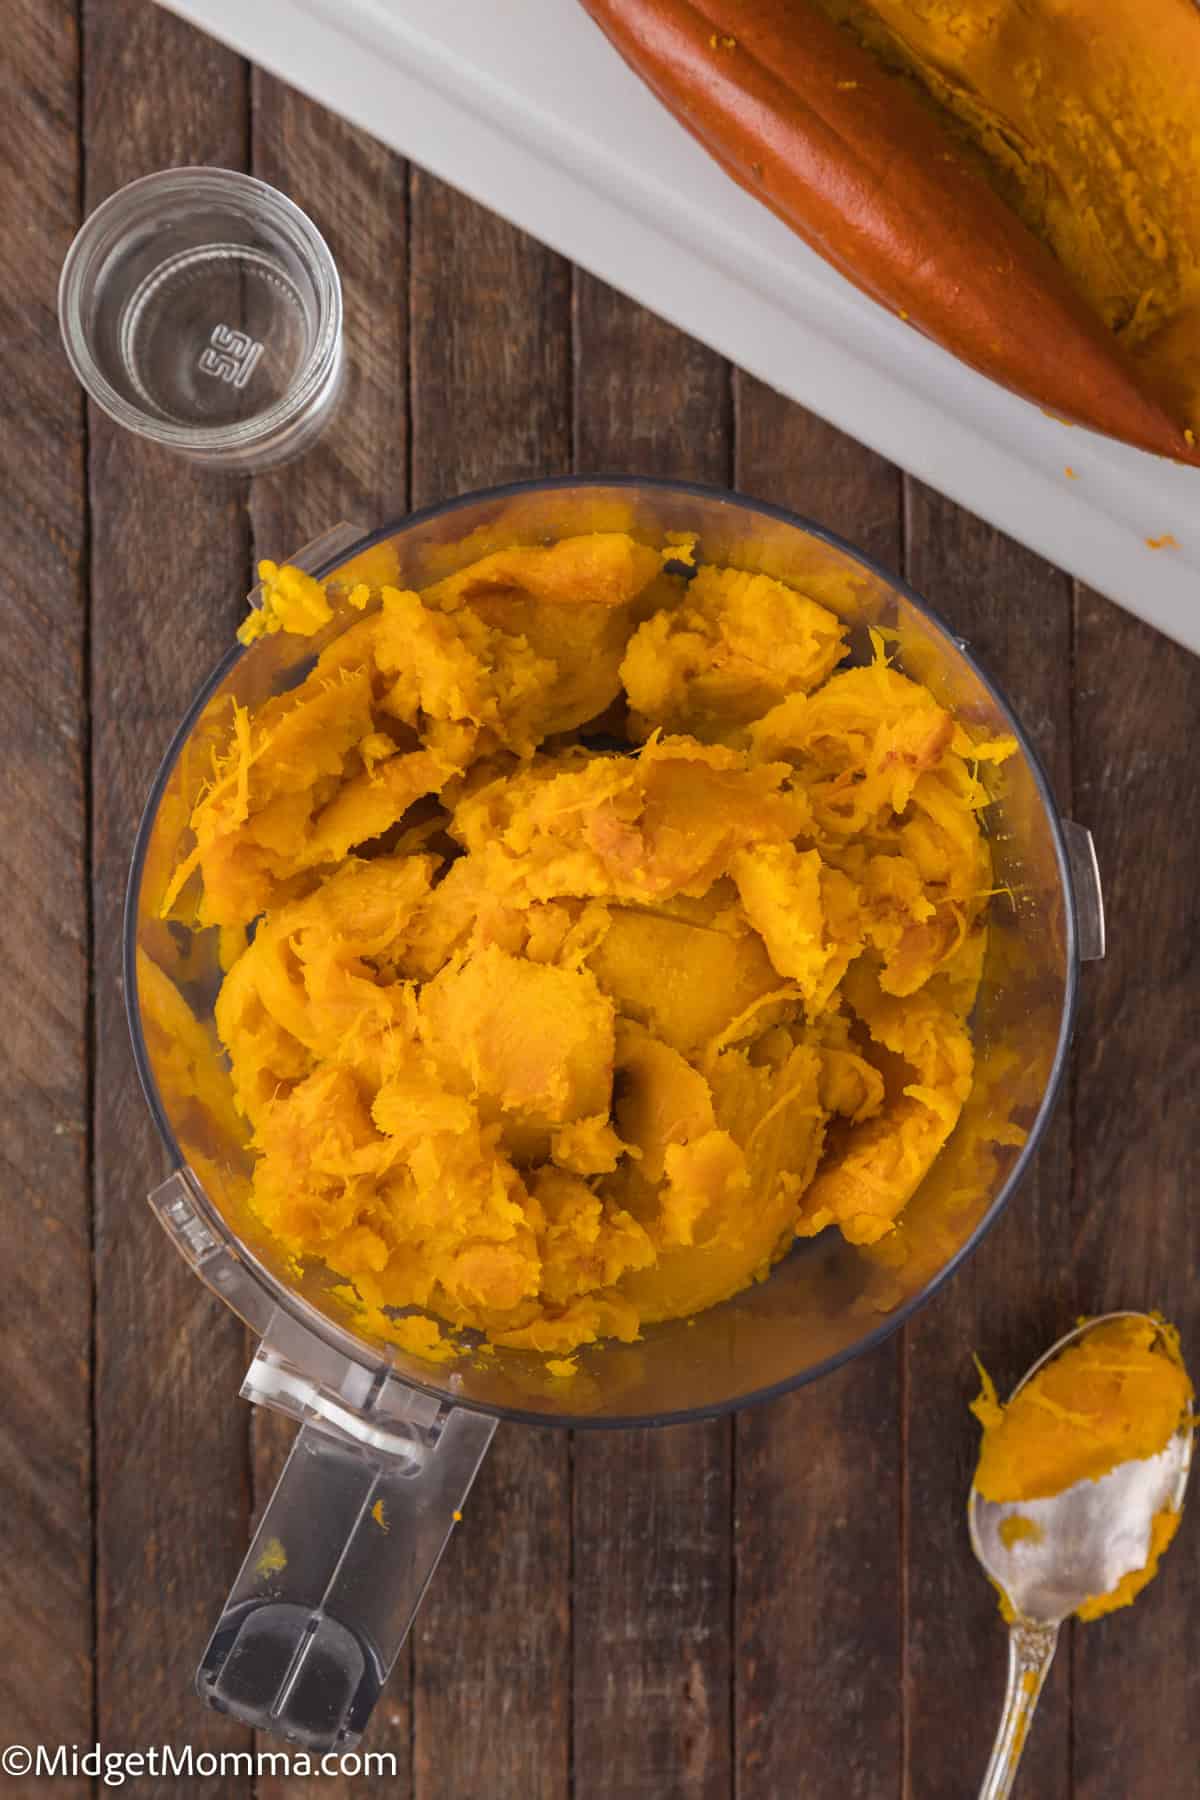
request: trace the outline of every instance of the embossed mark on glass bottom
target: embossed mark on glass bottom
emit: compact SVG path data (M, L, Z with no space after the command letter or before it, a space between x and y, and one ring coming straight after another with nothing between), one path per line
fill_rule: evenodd
M198 366L201 370L240 389L245 387L264 350L264 344L253 340L246 334L219 323L213 327L209 344L201 353Z
M302 298L285 268L263 252L244 246L223 243L191 248L165 261L144 280L126 303L120 323L119 352L124 378L145 406L160 417L202 425L220 424L254 416L279 399L308 351L309 327Z

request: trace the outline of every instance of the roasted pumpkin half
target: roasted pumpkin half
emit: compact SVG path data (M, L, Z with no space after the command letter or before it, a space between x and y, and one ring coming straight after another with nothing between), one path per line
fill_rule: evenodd
M622 54L724 167L857 285L975 368L1055 414L1182 462L1200 460L1200 8L1191 0L819 0L582 0Z

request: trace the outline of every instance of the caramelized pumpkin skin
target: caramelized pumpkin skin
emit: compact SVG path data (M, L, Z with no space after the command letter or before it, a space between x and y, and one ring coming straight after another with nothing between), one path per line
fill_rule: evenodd
M975 368L1054 414L1180 461L1200 462L1200 14L1188 0L754 0L583 0L583 4L628 62L725 170L854 283Z
M493 554L422 594L360 589L338 599L350 620L299 686L249 712L236 709L191 818L197 842L168 891L167 910L220 930L228 953L215 1019L255 1154L251 1205L290 1255L324 1260L371 1326L426 1354L445 1352L437 1333L389 1310L415 1307L502 1345L560 1356L603 1336L635 1339L644 1323L695 1314L764 1276L798 1236L835 1224L855 1243L887 1235L952 1128L971 1085L970 1011L981 965L991 865L976 815L989 798L978 771L1012 751L1012 741L975 739L877 648L870 666L844 670L846 627L823 600L762 576L695 563L694 546L649 547L615 532ZM320 629L334 602L305 577L267 567L263 629ZM603 715L606 744L626 719L628 750L588 748L589 722Z

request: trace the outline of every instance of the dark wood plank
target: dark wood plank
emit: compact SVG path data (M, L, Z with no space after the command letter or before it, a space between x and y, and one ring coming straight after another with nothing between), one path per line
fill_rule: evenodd
M576 1800L614 1800L626 1796L725 1798L730 1788L731 1427L726 1420L662 1430L579 1433L574 1451L574 1767ZM654 473L718 483L727 482L731 457L729 368L712 352L587 275L576 274L575 417L577 466L621 473Z
M417 1620L413 1640L414 1796L422 1800L566 1800L569 1781L570 1508L566 1433L506 1423L500 1427Z
M815 1386L737 1419L735 1617L737 1792L746 1799L798 1789L810 1800L870 1800L897 1791L901 1759L901 1396L898 1345L893 1343ZM756 497L789 506L842 535L889 567L898 567L901 548L901 484L895 467L740 372L736 380L737 486Z
M228 642L248 585L248 536L241 488L204 478L111 425L91 408L95 992L96 1410L97 1437L98 1735L112 1745L191 1744L195 1749L248 1748L249 1733L204 1708L192 1690L193 1671L247 1542L247 1412L236 1393L245 1364L242 1327L189 1273L163 1238L144 1201L165 1171L165 1159L134 1076L119 976L123 889L133 833L158 759L196 687ZM134 176L178 163L243 164L247 122L246 76L240 60L145 0L106 0L85 10L86 198L88 209ZM229 1777L188 1783L188 1792L229 1796L248 1791L248 1783ZM148 1795L180 1792L173 1778L145 1782Z
M1200 1375L1200 1216L1200 1142L1196 1127L1196 1097L1200 1087L1200 969L1195 938L1200 852L1200 797L1188 760L1200 713L1200 661L1092 593L1079 597L1075 693L1076 815L1094 831L1104 883L1109 930L1107 959L1086 969L1076 1054L1076 1114L1070 1286L1075 1311L1100 1312L1116 1307L1159 1308L1180 1326L1194 1378ZM1075 1629L1075 1794L1078 1800L1182 1800L1195 1794L1200 1756L1200 1671L1195 1654L1195 1623L1200 1602L1200 1539L1194 1501L1158 1579L1130 1611Z
M567 471L570 455L569 267L533 240L416 167L411 182L410 273L412 500L416 507L478 487Z
M855 548L894 571L901 567L903 540L901 515L902 477L894 465L739 369L734 377L734 402L737 448L736 487L751 496L789 508L848 539Z
M651 1430L578 1435L575 1454L574 1711L574 1792L579 1800L633 1800L656 1795L721 1800L730 1792L731 1433L727 1420Z
M54 305L58 270L79 219L79 43L75 8L67 1L19 0L6 11L0 106L8 126L0 141L0 339L7 353L0 391L0 761L0 862L7 899L0 922L0 979L7 1018L0 1055L0 1166L3 1170L5 1298L0 1310L0 1360L5 1372L5 1403L0 1419L0 1463L5 1471L5 1502L0 1511L0 1614L10 1625L0 1665L0 1743L30 1746L89 1741L92 1733L91 1450L91 1306L89 1177L86 598L86 528L82 398L62 354ZM83 1794L87 1782L38 1781L42 1792Z
M983 1774L1001 1702L1006 1656L1005 1632L992 1591L972 1559L962 1511L977 1452L978 1431L966 1408L978 1387L970 1352L978 1351L1004 1392L1071 1321L1070 1142L1069 1095L1065 1095L1030 1174L978 1254L905 1333L906 1366L909 1793L924 1800L959 1800ZM1064 811L1071 802L1071 594L1065 576L929 489L909 485L907 571L914 585L972 645L984 665L1005 689L1044 761ZM1064 1641L1027 1749L1021 1783L1041 1800L1059 1800L1069 1794L1069 1645Z
M406 165L385 147L257 67L252 73L252 170L290 195L317 223L332 250L343 284L347 370L341 408L323 438L299 461L255 478L251 484L250 507L254 556L281 560L340 520L367 528L404 512L407 490ZM375 1787L364 1777L339 1776L323 1781L322 1792L330 1796L386 1792L400 1800L411 1791L410 1657L404 1651L372 1719L364 1747L396 1757L396 1774ZM294 1426L279 1416L257 1408L253 1420L253 1478L256 1510L265 1506L294 1437ZM257 1800L295 1800L310 1789L306 1778L268 1775L258 1781ZM269 1737L260 1736L260 1749L276 1747Z
M455 1534L419 1615L413 1641L414 1793L416 1800L562 1800L567 1793L569 1744L569 1471L565 1434L502 1425L475 1485L463 1525ZM410 199L412 498L416 506L494 482L565 471L569 464L569 272L558 258L421 171L413 170Z
M583 271L576 271L574 298L575 341L574 378L575 468L581 472L595 471L687 479L723 485L729 479L731 460L732 401L728 366L710 350Z
M331 248L343 285L346 373L341 406L326 434L299 461L254 479L250 504L256 556L281 557L342 519L369 528L404 513L408 493L407 196L407 165L379 142L257 68L252 77L252 172L289 194L313 218Z

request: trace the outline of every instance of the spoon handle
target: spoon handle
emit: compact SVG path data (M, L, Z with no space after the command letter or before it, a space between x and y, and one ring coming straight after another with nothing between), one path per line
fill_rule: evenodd
M1010 1795L1031 1720L1056 1649L1059 1629L1057 1625L1044 1625L1017 1619L1010 1628L1008 1677L1004 1708L988 1768L979 1793L979 1800L1004 1800Z

